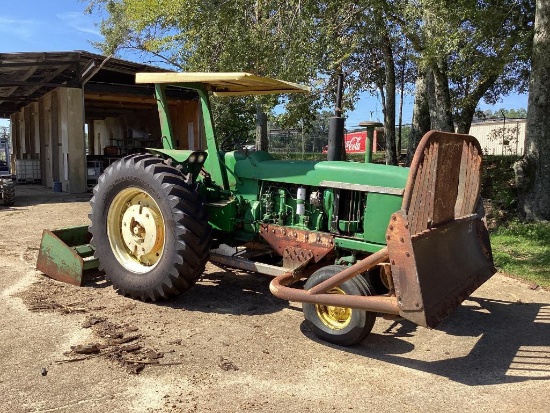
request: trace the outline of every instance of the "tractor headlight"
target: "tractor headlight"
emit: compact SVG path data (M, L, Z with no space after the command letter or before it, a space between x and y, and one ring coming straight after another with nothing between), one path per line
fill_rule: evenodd
M195 153L193 153L189 156L188 161L190 163L195 163L197 160L197 154Z
M203 153L199 153L197 158L197 162L201 164L204 163L204 162L206 158L206 153L202 152Z

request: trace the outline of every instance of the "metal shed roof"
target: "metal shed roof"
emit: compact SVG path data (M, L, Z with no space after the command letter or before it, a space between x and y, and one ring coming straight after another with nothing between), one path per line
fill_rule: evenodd
M135 72L163 72L161 68L136 63L83 51L73 51L71 52L40 52L0 53L0 117L5 118L16 112L22 107L36 100L48 92L59 87L79 87L88 82L99 85L127 85L136 87L134 81Z

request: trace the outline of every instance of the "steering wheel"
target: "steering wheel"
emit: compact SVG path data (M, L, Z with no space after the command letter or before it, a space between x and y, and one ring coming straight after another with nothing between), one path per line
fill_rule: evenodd
M240 150L244 148L246 144L247 140L247 138L240 136L237 137L229 136L222 140L221 145L220 144L221 148L224 152L229 152L235 150Z

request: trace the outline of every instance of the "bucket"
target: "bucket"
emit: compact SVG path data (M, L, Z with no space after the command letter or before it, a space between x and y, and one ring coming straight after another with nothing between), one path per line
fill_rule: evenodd
M88 231L88 225L84 226L64 228L51 231L49 230L44 230L40 246L36 267L40 271L57 280L79 286L82 284L82 279L85 270L97 269L100 261L94 257L94 247L89 244L91 240L91 235Z
M53 191L56 192L62 192L62 183L60 182L53 182Z

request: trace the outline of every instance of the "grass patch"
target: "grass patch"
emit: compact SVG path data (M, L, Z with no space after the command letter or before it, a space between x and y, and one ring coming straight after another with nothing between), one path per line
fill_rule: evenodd
M525 223L514 220L495 229L491 234L491 241L495 264L499 270L550 290L550 222Z

